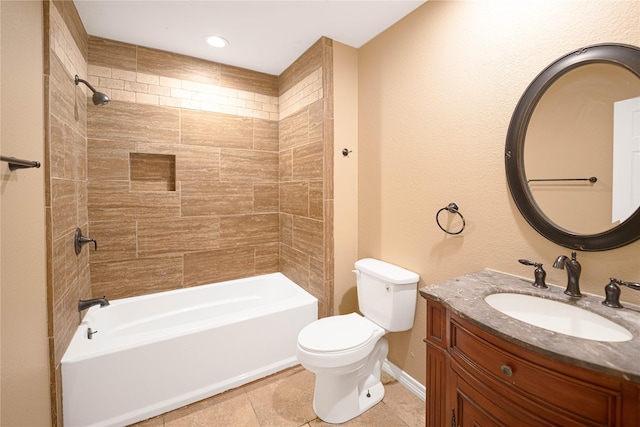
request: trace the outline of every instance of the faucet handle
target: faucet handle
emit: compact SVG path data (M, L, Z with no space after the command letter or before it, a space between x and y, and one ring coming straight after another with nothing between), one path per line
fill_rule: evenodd
M80 228L77 228L75 232L74 239L74 247L76 255L79 255L83 246L88 243L93 243L96 251L97 251L97 241L86 236L83 236Z
M606 294L605 300L601 302L604 305L613 308L623 308L619 301L621 290L618 285L620 281L614 278L610 278L610 282L605 287L605 296Z
M524 265L532 266L536 267L534 274L534 282L532 285L535 287L544 289L548 287L545 282L546 277L546 273L543 268L543 264L535 262L530 261L525 259L520 259L517 261Z
M618 281L619 284L635 290L639 290L640 292L640 283Z

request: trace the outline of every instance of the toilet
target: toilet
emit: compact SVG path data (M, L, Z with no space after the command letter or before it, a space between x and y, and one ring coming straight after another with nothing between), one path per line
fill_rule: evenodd
M384 336L387 332L405 331L413 327L417 295L418 274L386 262L370 258L357 260L355 267L359 308L364 316L354 313L323 318L309 324L299 332L297 346L297 357L302 366L316 375L313 408L319 418L328 423L343 423L361 414L382 400L384 392L380 377L383 362L388 354L388 343Z

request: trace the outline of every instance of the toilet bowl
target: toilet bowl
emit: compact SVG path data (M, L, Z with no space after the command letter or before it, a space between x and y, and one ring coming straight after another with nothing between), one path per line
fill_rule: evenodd
M303 367L317 375L314 393L314 412L324 421L330 423L341 423L353 418L381 401L384 396L384 389L380 381L380 370L388 352L388 345L386 339L382 338L387 331L357 313L330 317L318 320L302 330L299 335L297 357Z
M412 328L417 294L417 283L419 278L417 274L385 262L368 258L356 262L356 268L359 306L364 315L353 313L323 318L313 322L302 329L298 336L297 357L302 366L316 375L313 409L320 419L329 423L343 423L361 414L382 400L384 396L384 388L380 380L382 365L388 353L388 343L384 336L387 332L406 330Z

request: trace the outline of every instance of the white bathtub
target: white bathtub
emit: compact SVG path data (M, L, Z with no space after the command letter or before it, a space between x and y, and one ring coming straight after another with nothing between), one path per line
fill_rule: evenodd
M149 418L269 375L298 363L295 355L298 332L307 324L317 319L317 300L282 274L275 273L254 277L112 301L110 306L89 308L61 361L64 427L85 426L122 426ZM88 328L95 332L90 340L87 336Z

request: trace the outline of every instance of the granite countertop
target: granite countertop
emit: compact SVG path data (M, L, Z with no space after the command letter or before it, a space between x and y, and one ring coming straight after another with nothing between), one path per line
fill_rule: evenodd
M623 303L624 309L612 309L601 304L603 297L586 294L581 298L570 297L563 293L565 288L549 284L549 289L539 289L532 286L533 278L529 279L486 269L420 288L420 294L424 297L440 302L457 315L481 328L510 342L559 360L596 371L621 377L636 382L640 381L640 307ZM631 340L624 342L605 342L583 339L547 330L512 318L489 306L484 300L487 295L506 292L519 293L533 295L574 305L596 313L628 329L634 335Z

